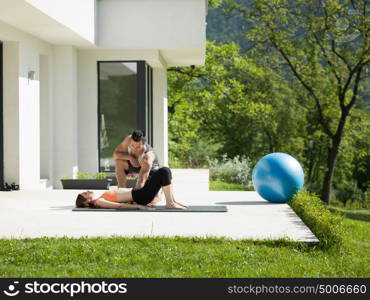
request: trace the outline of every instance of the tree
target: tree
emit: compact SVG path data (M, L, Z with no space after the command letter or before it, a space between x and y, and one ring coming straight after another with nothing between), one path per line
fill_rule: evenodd
M276 52L286 62L286 69L290 74L304 89L309 96L312 112L329 142L326 152L326 168L322 188L321 197L325 203L329 203L333 176L339 151L349 117L363 87L363 81L369 75L370 52L370 2L366 0L351 1L347 0L323 0L311 1L299 0L295 1L283 0L254 0L252 7L246 7L230 0L226 0L230 8L238 10L251 24L251 29L246 34L249 41L254 43L255 48L270 54Z
M247 155L254 163L265 154L276 151L286 151L296 155L299 159L303 144L300 135L304 133L302 129L305 115L304 108L298 105L297 98L285 79L267 66L257 66L253 59L240 53L240 48L234 43L223 45L207 42L207 53L205 66L196 68L169 68L169 113L170 153L175 157L190 158L195 156L190 149L196 149L199 141L207 141L207 145L218 143L218 156L226 153L231 157L238 155Z

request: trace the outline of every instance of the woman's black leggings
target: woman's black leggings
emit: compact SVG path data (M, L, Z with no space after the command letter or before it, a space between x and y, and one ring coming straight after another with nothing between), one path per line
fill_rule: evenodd
M167 167L161 167L150 176L147 180L144 186L140 189L132 189L132 195L133 201L139 204L146 205L151 202L162 186L166 186L171 184L172 176L171 170Z

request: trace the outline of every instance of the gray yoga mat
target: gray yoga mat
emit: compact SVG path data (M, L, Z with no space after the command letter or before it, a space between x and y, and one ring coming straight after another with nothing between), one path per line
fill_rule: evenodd
M227 212L227 208L228 207L224 206L214 205L216 206L188 206L188 208L184 210L176 209L166 209L165 206L157 206L156 205L155 210L147 210L127 209L110 209L82 208L73 208L72 211L88 211L93 212L91 211L98 212Z

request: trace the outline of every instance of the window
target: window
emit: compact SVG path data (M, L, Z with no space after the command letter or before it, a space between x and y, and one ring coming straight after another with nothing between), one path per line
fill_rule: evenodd
M153 128L152 119L152 69L143 61L116 61L112 62L98 62L98 129L99 135L98 139L99 143L99 170L102 172L114 172L114 162L112 156L114 150L121 141L135 129L141 129L146 134L149 144L153 142L152 135Z

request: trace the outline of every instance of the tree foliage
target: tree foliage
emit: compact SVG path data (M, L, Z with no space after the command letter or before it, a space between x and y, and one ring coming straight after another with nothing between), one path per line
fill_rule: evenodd
M208 140L207 144L218 145L214 150L220 155L226 153L231 157L238 155L246 155L255 161L263 154L275 151L287 151L299 155L298 147L303 146L303 140L297 136L300 129L299 123L303 126L304 118L304 108L297 105L297 98L285 79L269 68L256 65L253 59L240 54L240 48L234 43L221 46L208 41L206 63L204 67L194 69L190 68L173 69L169 70L169 82L170 138L171 142L170 151L173 157L186 157L190 154L190 150L198 139Z
M370 23L368 1L358 1L355 10L350 1L330 0L325 1L251 0L236 1L224 0L223 9L245 20L247 26L243 29L246 42L250 47L248 51L241 51L237 43L221 44L208 41L206 63L204 67L169 68L170 153L173 161L181 161L191 165L204 164L206 156L219 157L226 153L229 157L246 156L254 163L265 154L278 151L288 153L296 157L304 166L308 190L321 193L323 199L327 201L328 194L321 192L328 187L334 186L334 196L343 202L360 201L369 203L370 169L370 117L363 100L369 97Z
M350 13L352 1L329 0L309 2L301 0L294 1L282 0L256 0L250 8L227 0L231 8L240 12L252 24L250 29L246 34L247 38L254 43L257 51L263 51L268 55L278 54L286 64L287 71L308 95L307 107L320 125L320 130L328 141L326 159L326 165L321 195L324 202L329 203L332 182L339 152L344 135L345 128L350 118L350 114L359 96L362 84L368 73L370 62L370 3L365 0L356 2L357 6L355 13Z

